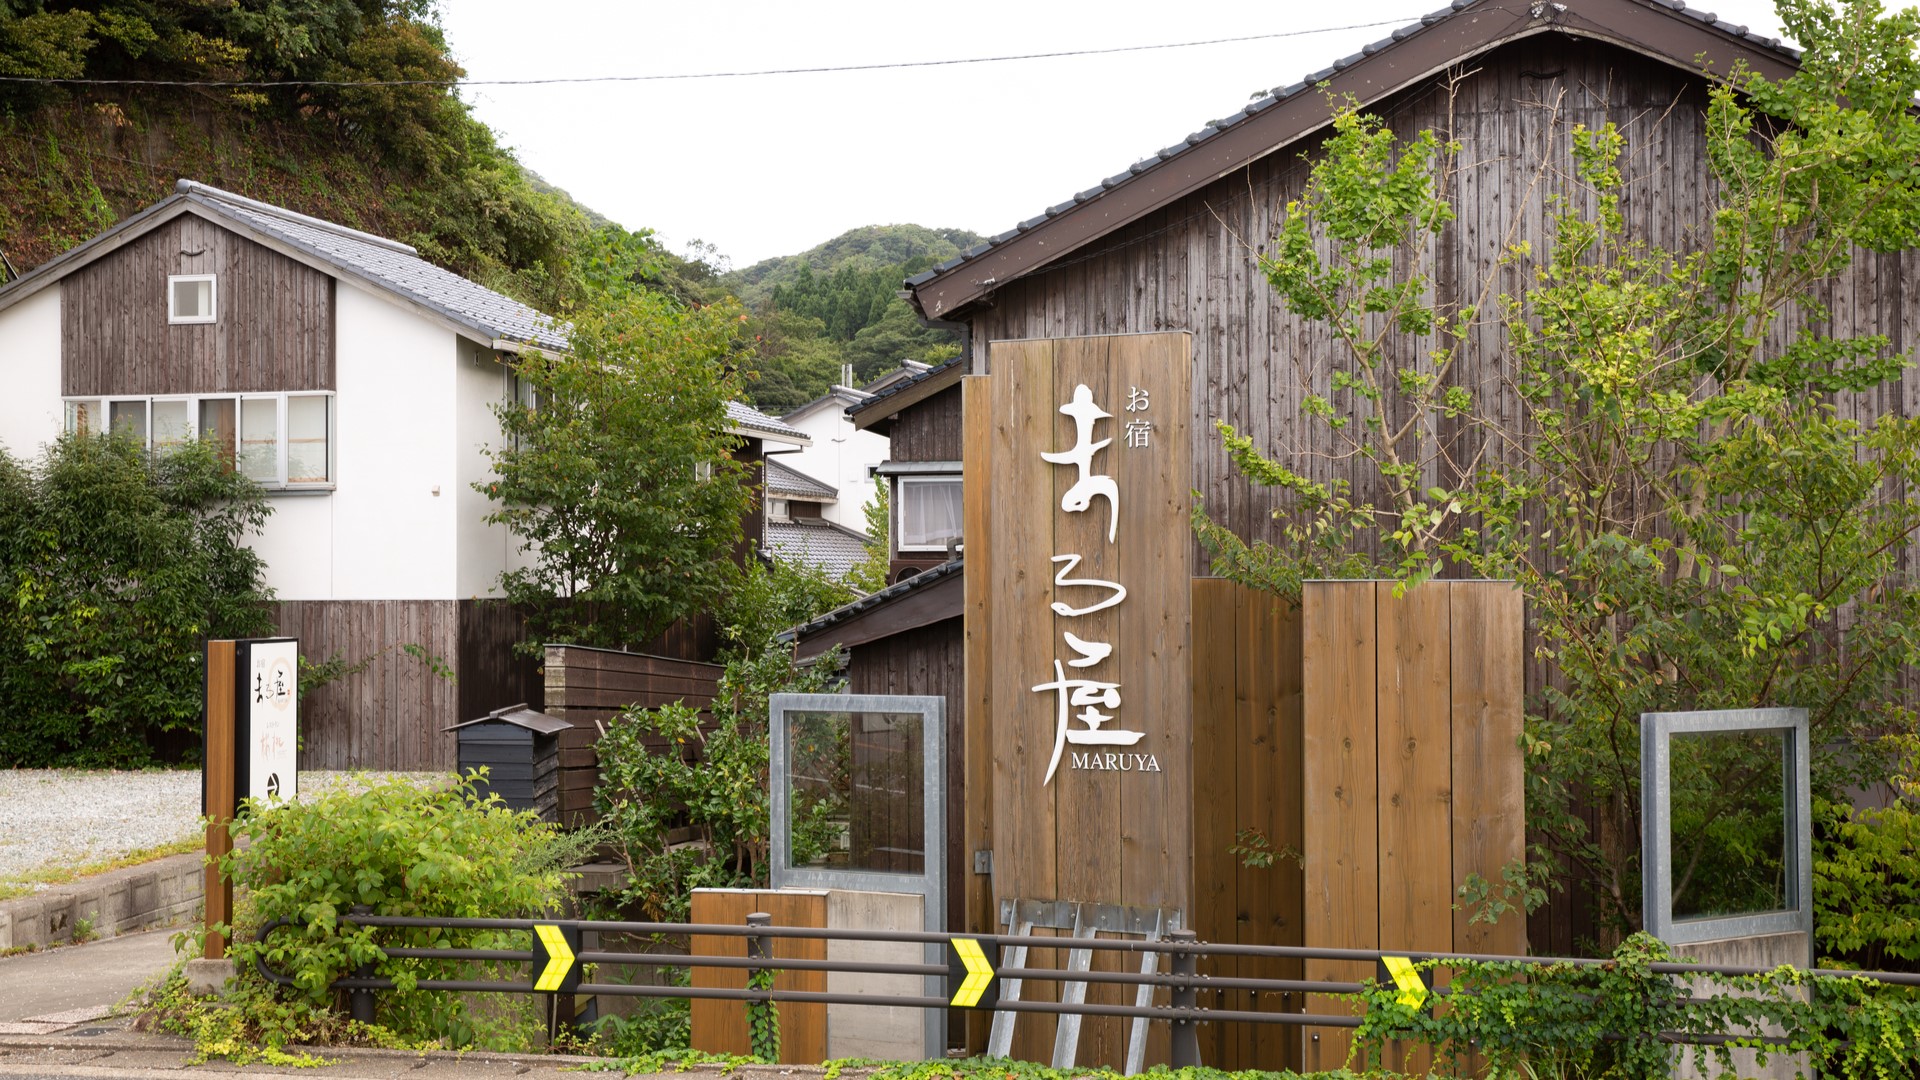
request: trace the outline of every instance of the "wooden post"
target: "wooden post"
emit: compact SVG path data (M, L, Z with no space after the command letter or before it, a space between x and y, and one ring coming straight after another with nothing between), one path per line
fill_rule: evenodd
M205 684L206 722L203 769L207 819L204 919L205 931L204 958L214 960L225 958L226 940L214 927L230 920L232 912L231 883L222 875L218 861L233 850L229 826L237 806L235 785L236 681L236 642L232 640L208 640L206 650Z

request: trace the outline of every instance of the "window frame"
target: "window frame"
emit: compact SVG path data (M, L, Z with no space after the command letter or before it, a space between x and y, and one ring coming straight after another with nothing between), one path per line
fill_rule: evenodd
M944 553L964 540L963 534L951 537L949 542L934 544L910 544L905 541L904 521L909 499L907 492L910 486L951 483L960 484L964 501L964 486L963 473L947 473L903 474L893 476L892 502L894 520L892 524L895 550L899 552L923 552Z
M63 397L63 431L75 431L75 405L98 404L101 413L96 434L112 432L112 404L138 401L146 406L145 449L150 453L163 453L164 449L156 445L152 419L154 402L184 401L187 405L188 440L201 439L201 404L207 401L234 401L235 446L233 467L237 470L243 441L240 437L245 401L270 401L274 403L275 429L274 471L271 479L254 478L268 492L328 492L337 489L337 392L329 390L302 390L260 393L109 395ZM287 421L289 398L326 397L326 464L328 480L292 482L288 480L290 434Z
M179 325L211 324L217 321L219 308L217 274L182 274L168 275L166 287L166 301L169 325ZM175 287L176 283L204 281L208 283L208 298L209 312L204 316L182 316L175 307L176 294Z

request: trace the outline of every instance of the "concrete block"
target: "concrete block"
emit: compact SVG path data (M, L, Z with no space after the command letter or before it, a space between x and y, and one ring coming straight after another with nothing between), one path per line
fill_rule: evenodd
M827 1006L827 1057L917 1061L927 1056L924 1020L921 1009L854 1005ZM828 892L827 927L920 932L924 929L924 901L920 895L842 890ZM919 996L925 992L920 976L828 972L827 991L834 994L885 996ZM914 943L828 940L827 953L829 961L911 964L924 963L924 946Z
M1676 955L1703 964L1770 968L1782 965L1810 967L1812 951L1811 935L1803 931L1679 944L1670 946ZM1792 1080L1797 1076L1811 1075L1805 1054L1769 1054L1766 1066L1758 1065L1756 1050L1741 1049L1732 1051L1733 1072L1728 1074L1755 1080ZM1683 1049L1673 1073L1676 1080L1700 1080L1722 1074L1720 1065L1710 1057L1704 1071L1692 1062L1692 1046ZM1682 979L1696 995L1756 996L1751 993L1732 991L1705 978ZM1772 1034L1781 1034L1777 1026L1767 1025L1764 1030Z
M234 962L230 959L211 960L202 958L187 961L184 970L185 985L189 993L198 996L214 996L221 993L229 980L234 976Z
M0 907L0 952L14 947L13 934L13 921L12 912Z

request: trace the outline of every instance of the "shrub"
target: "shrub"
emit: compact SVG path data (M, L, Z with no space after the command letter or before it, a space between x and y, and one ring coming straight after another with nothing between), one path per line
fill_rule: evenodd
M1920 970L1920 816L1904 803L1877 810L1857 810L1840 803L1816 798L1814 864L1815 937L1825 964L1875 970Z
M528 950L530 936L523 932L357 927L342 921L355 905L369 905L379 915L466 918L523 918L555 910L564 899L563 870L600 839L595 833L567 834L529 812L510 812L495 795L476 798L474 774L450 786L430 791L396 780L359 793L330 792L313 801L260 811L250 805L244 827L253 842L223 858L221 870L246 896L248 914L230 949L239 969L249 973L258 960L296 980L274 996L306 1007L339 1011L342 1004L331 983L361 965L372 965L377 976L394 980L399 989L377 993L377 1023L401 1040L434 1040L455 1047L517 1048L532 1028L528 1003L518 999L497 1014L475 1010L469 997L414 989L416 980L432 978L485 979L485 966L468 962L383 957L382 947L440 947ZM257 928L282 917L298 923L256 942ZM524 978L524 968L515 966L507 977Z
M33 470L0 452L0 709L9 719L0 729L0 765L140 766L155 760L157 740L197 730L202 704L202 651L205 638L256 636L271 630L260 558L243 543L270 513L258 486L222 463L209 446L193 445L156 457L126 439L69 435L53 444Z

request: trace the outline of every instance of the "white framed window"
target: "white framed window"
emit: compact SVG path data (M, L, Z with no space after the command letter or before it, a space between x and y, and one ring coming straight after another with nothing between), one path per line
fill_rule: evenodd
M780 498L767 498L766 503L766 515L769 520L782 521L788 520L791 515L788 499Z
M168 322L177 324L208 323L216 322L217 306L217 283L215 274L197 275L170 275L167 280Z
M197 439L211 441L218 456L262 486L275 490L330 489L335 479L335 394L321 391L253 394L80 398L65 401L66 430L86 434L123 433L155 453L165 454Z
M896 549L900 551L946 551L951 543L960 541L962 526L962 478L956 475L936 475L914 476L903 475L895 478L895 521Z

